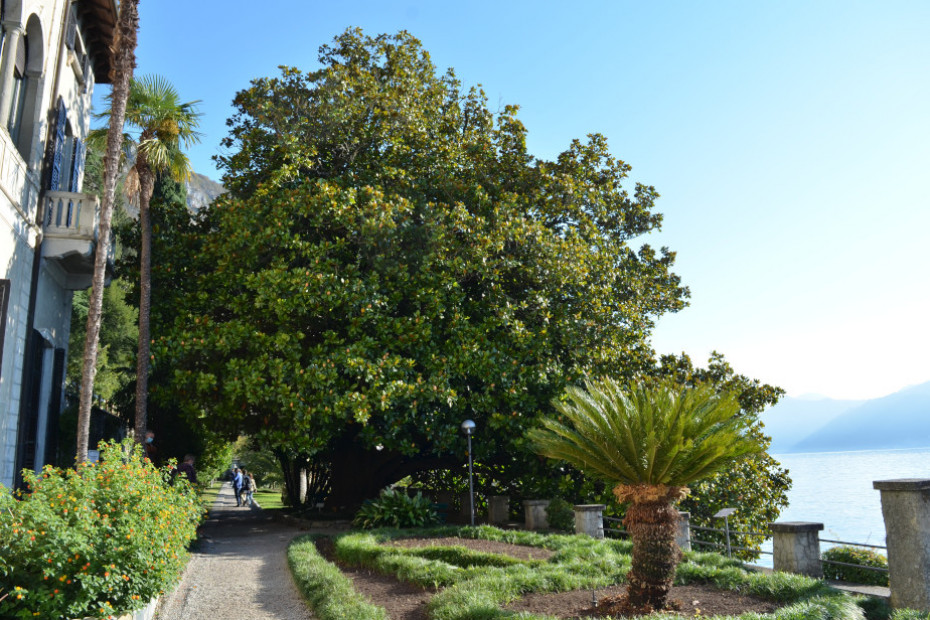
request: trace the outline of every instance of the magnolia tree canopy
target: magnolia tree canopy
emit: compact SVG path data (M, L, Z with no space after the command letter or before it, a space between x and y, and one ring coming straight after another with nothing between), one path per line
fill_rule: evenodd
M465 447L458 428L465 418L478 422L475 458L488 463L510 459L522 447L523 430L551 408L551 400L587 372L628 378L655 365L647 339L657 316L683 308L688 292L671 270L674 254L643 245L640 238L660 225L655 188L625 181L631 167L609 154L605 137L595 134L571 143L554 161L538 160L526 151L526 131L512 105L493 113L479 88L464 89L452 71L440 75L417 40L405 33L374 38L349 30L320 51L320 69L309 72L284 67L279 76L259 79L236 96L226 155L218 158L229 194L218 200L165 266L195 276L175 292L162 334L155 336L156 364L174 370L166 389L213 431L249 434L281 455L325 461L332 477L332 504L348 506L376 493L380 487L416 471L462 463Z

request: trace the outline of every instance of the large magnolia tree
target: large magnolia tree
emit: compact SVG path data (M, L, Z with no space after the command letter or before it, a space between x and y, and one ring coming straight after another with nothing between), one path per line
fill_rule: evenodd
M285 67L280 76L260 79L237 95L226 155L219 158L229 193L211 207L190 254L178 253L173 266L199 275L172 299L173 324L156 333L155 363L173 371L168 391L214 432L246 433L290 463L323 463L331 479L330 504L349 507L411 472L461 464L466 449L458 427L466 417L478 422L474 456L488 463L513 457L523 434L556 395L589 370L633 373L654 363L647 339L656 316L682 308L687 292L671 269L674 254L634 241L660 225L655 188L637 183L627 190L628 165L609 154L605 138L596 134L572 143L555 160L536 159L526 151L526 131L512 105L492 114L480 89L464 89L451 70L440 76L417 40L407 34L371 37L349 30L320 51L320 69L306 73Z

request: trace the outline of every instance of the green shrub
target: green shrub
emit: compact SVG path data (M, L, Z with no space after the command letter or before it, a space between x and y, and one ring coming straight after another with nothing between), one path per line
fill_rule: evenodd
M550 502L546 509L548 523L550 528L556 530L566 532L570 532L574 531L574 512L573 505L559 497Z
M837 546L822 552L822 559L826 560L887 569L888 565L885 556L869 549L846 546ZM823 570L825 578L862 584L888 586L888 572L824 563Z
M129 442L122 444L100 444L100 463L83 463L76 469L61 470L48 466L39 474L24 472L28 491L17 500L7 491L0 488L0 596L7 595L0 603L0 618L62 618L101 617L141 608L176 582L187 560L187 545L194 537L203 511L198 497L182 476L171 485L171 466L159 470L143 459L141 448Z
M422 527L438 523L438 516L430 501L419 492L413 497L385 488L377 499L365 503L355 516L353 523L356 527L367 529L382 527L392 527L399 528Z
M364 597L355 591L350 579L345 576L339 568L324 559L317 551L313 535L296 538L288 547L288 561L296 582L313 609L314 614L322 620L330 620L350 618L382 620L388 618L385 610L366 601Z

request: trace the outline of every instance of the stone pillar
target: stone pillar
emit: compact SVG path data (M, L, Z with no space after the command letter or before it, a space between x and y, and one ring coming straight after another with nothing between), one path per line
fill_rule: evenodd
M17 50L23 43L24 27L17 23L3 22L5 33L3 47L2 70L0 77L0 125L5 126L8 122L12 105L14 70Z
M770 524L770 528L773 534L774 570L778 571L801 574L821 578L823 574L820 553L819 534L824 528L823 523L795 522L779 522Z
M930 611L930 479L898 479L894 480L873 481L873 487L880 491L883 517L885 523L889 570L890 600L892 608L912 608L925 612Z
M598 539L604 539L603 513L606 506L598 503L597 505L574 505L574 530L576 534L586 534Z
M523 503L525 514L525 526L527 530L544 530L549 528L546 510L551 500L525 500Z
M491 525L505 525L509 520L509 496L488 496L488 520Z
M679 518L678 529L675 540L679 547L683 551L691 551L690 516L690 512L679 511Z

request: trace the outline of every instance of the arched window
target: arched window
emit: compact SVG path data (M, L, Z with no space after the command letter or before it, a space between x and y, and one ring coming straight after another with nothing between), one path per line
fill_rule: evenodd
M20 135L23 125L23 117L27 87L26 69L29 58L29 42L27 33L16 50L16 56L14 60L12 105L7 125L15 145L20 143Z

